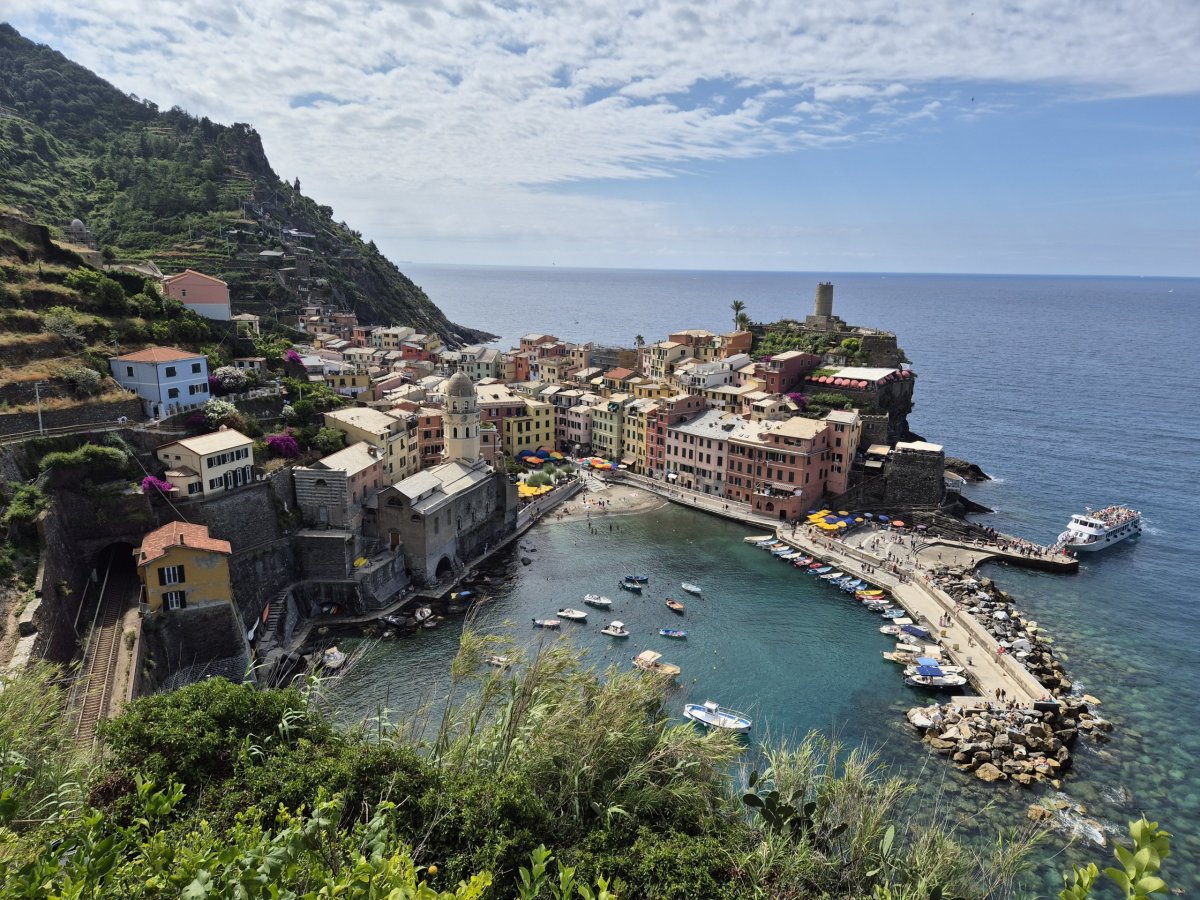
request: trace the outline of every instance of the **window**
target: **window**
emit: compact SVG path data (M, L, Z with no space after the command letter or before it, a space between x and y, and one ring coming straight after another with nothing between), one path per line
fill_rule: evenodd
M199 482L192 482L188 484L188 494L191 495L202 492L202 484Z
M186 608L186 591L170 591L163 594L164 604L168 610L174 610Z
M199 374L201 371L201 363L193 363L191 366L191 370L193 374Z
M182 297L186 298L187 294L187 289L185 289L187 288L181 289L181 297Z
M131 366L126 366L127 376L132 377L134 374L134 368Z
M182 564L180 565L162 567L158 571L159 582L160 586L185 583L185 568Z
M176 367L172 366L165 367L165 377L176 377Z
M168 388L168 399L174 399L179 397L180 392L178 388Z

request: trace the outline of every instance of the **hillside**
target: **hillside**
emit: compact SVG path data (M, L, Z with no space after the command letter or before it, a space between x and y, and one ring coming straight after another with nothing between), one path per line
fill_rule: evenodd
M193 267L228 280L236 310L281 316L302 304L329 302L355 311L363 323L402 324L438 334L452 346L490 336L450 322L427 295L359 233L333 217L333 212L276 175L251 124L220 125L177 109L161 112L153 102L125 94L51 48L28 41L9 25L0 24L0 171L0 207L9 207L26 219L47 224L56 238L67 238L67 227L76 217L85 221L108 259L134 263L152 262L167 272Z

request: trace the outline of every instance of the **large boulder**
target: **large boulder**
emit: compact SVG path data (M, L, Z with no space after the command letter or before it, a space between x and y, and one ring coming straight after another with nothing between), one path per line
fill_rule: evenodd
M975 776L985 782L990 783L1001 780L1006 780L1008 776L989 761L979 766L975 771Z

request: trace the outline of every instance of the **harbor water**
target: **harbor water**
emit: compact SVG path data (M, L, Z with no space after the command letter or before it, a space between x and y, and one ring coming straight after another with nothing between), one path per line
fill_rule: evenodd
M1167 871L1171 885L1200 891L1200 687L1196 682L1200 651L1194 634L1197 492L1193 473L1200 432L1200 403L1194 397L1200 364L1187 338L1200 334L1200 279L727 273L409 267L408 272L454 320L503 334L502 347L529 331L631 347L636 333L653 342L680 328L729 329L731 300L741 298L755 321L807 315L817 280L835 282L835 313L849 322L894 330L918 374L912 430L983 467L997 479L971 489L973 498L997 511L980 521L1039 542L1053 541L1072 513L1120 502L1143 510L1144 536L1083 559L1078 575L1058 576L994 566L984 569L1050 632L1075 684L1104 700L1099 712L1117 724L1108 744L1079 743L1065 793L1114 834L1143 811L1177 835ZM530 621L600 592L616 601L612 615L591 609L587 626L562 626L595 665L626 664L641 649L656 649L683 668L677 703L711 697L753 715L758 740L800 735L812 728L877 747L888 761L945 792L964 816L996 800L981 821L986 829L1021 824L1027 804L1043 795L1011 786L985 786L930 755L902 723L902 711L919 698L878 654L889 645L877 618L739 538L754 531L676 507L598 522L598 536L583 523L543 523L522 540L532 551L501 561L478 624L532 642L556 638L530 628ZM383 705L399 717L442 695L457 636L456 622L374 648L333 695L345 715L370 714ZM641 601L617 589L616 579L624 572L645 572L652 580ZM608 617L624 620L635 635L619 643L598 634ZM688 604L682 621L662 604L668 593ZM1053 891L1061 857L1045 868L1042 893ZM687 628L686 642L659 638L659 627ZM702 585L703 599L681 593L682 580Z

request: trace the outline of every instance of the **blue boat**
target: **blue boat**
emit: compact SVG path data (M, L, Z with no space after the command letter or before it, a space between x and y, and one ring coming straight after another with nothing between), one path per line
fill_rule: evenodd
M665 637L677 639L683 639L687 637L687 631L680 629L663 628L659 630L659 634Z
M923 627L913 624L902 626L901 630L905 633L919 638L923 640L929 640L932 636L930 631Z
M643 591L643 586L639 583L637 581L626 578L619 582L619 587L624 590L639 594Z
M627 575L624 580L635 582L642 584L647 584L649 581L649 577L645 575Z
M832 566L825 566L820 568L814 569L809 569L809 574L816 575L823 575L834 570Z

